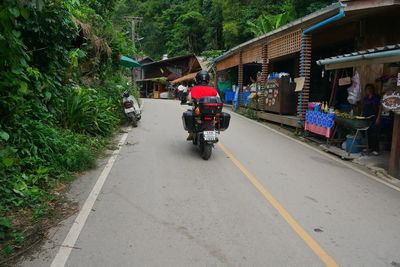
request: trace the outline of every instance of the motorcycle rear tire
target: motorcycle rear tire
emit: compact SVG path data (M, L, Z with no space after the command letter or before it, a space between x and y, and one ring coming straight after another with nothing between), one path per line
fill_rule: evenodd
M208 160L211 156L212 152L212 146L213 148L212 144L203 143L202 146L203 146L201 150L201 156L204 160Z
M131 119L132 126L136 128L138 125L138 123L135 117L133 116Z

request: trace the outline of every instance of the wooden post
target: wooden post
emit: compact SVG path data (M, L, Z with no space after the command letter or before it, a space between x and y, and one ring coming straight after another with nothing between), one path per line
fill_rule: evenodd
M391 153L389 163L389 174L393 176L393 177L400 178L399 168L400 162L400 113L395 113L394 120L393 130L392 141Z
M219 71L215 70L214 85L214 86L217 90L219 93L218 82L218 75L219 77L218 72Z
M304 77L305 81L303 90L299 93L297 111L297 115L302 123L305 121L305 114L308 107L309 98L310 90L310 82L311 64L312 42L312 36L306 34L302 36L301 44L300 61L300 77Z
M265 88L265 84L269 70L268 48L268 44L264 44L262 50L262 71L261 90L261 106L257 107L263 111L265 110Z
M238 103L238 107L240 108L242 104L243 88L243 70L242 55L242 51L240 51L239 54L239 58L238 75L238 82L239 90Z

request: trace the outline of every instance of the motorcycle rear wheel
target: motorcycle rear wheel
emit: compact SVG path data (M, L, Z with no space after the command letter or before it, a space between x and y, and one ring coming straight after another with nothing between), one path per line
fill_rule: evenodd
M212 144L203 143L202 146L203 146L201 150L201 156L204 160L208 160L211 156L212 152Z
M132 118L131 116L131 120L132 126L136 128L138 125L137 119L136 119L134 115Z

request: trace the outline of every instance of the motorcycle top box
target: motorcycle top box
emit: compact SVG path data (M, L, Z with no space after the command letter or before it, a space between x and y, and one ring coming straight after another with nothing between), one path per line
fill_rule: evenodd
M200 99L199 100L198 104L201 114L208 115L214 115L218 114L222 112L223 104L220 98L218 97L204 97Z

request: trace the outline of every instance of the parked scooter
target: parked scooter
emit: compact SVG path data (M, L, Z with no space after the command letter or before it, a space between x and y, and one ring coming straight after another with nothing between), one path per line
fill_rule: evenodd
M132 90L128 89L122 94L121 95L125 113L129 121L132 125L133 127L137 127L138 126L138 122L141 118L141 111L138 103L136 99L130 94Z
M230 119L230 114L228 113L222 112L223 105L219 97L204 97L199 99L198 103L194 103L194 108L183 113L182 117L184 129L193 133L193 144L198 146L202 157L205 161L211 157L213 145L218 142L218 135L229 127Z

